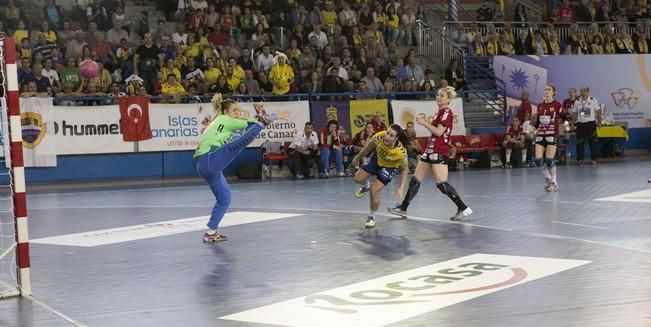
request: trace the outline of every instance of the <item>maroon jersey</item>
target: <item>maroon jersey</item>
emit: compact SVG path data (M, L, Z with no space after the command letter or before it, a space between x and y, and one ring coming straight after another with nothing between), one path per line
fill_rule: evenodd
M574 99L576 100L572 100L569 98L565 99L562 104L562 110L560 118L562 120L568 120L569 118L569 114L572 110L575 102L578 97Z
M374 135L371 135L367 134L365 130L361 130L363 131L358 132L352 141L352 144L358 146L363 146L368 139Z
M531 118L532 110L531 103L528 101L523 101L518 109L517 116L520 121L520 123L524 123L526 114L528 113L529 115L530 120Z
M536 136L551 136L558 137L559 133L559 123L563 110L561 104L555 100L550 103L546 103L542 102L538 105L537 116L537 131Z
M507 127L505 133L505 137L510 134L511 138L516 139L523 133L523 129L520 125L517 130L510 125L508 126Z
M445 127L444 132L439 136L431 135L428 141L427 147L424 152L427 154L436 153L443 156L450 156L450 136L452 132L453 124L453 113L451 109L446 107L440 109L437 113L435 118L431 121L431 125L436 126L434 127L441 125Z

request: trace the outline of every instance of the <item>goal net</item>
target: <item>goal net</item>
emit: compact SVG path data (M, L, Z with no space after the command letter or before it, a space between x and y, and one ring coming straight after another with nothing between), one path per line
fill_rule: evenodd
M0 299L12 296L25 295L31 295L31 289L29 281L29 249L27 241L27 216L25 198L25 181L22 154L22 135L18 97L18 84L15 49L15 45L12 39L0 39Z

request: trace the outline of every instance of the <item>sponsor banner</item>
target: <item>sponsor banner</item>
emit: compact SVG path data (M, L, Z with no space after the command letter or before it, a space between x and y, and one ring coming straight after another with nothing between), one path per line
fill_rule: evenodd
M328 121L333 120L337 120L340 126L344 128L349 136L351 135L350 116L350 101L312 101L310 112L311 118L315 125L315 130L317 133L326 126Z
M356 135L363 130L367 122L370 122L376 116L379 124L384 123L387 127L389 126L388 111L388 102L384 99L378 100L350 100L350 115L351 135Z
M57 153L54 123L54 114L52 98L21 98L20 103L21 121L24 167L51 167L57 165Z
M438 110L438 106L435 101L427 100L392 100L391 105L394 122L404 127L410 122L414 122L416 133L418 137L427 137L432 134L424 127L416 123L416 117L421 116L426 117L428 121L432 121L435 115ZM454 121L452 135L466 135L466 130L463 112L463 102L461 98L456 98L451 101L450 106L454 115Z
M117 105L90 107L75 107L57 106L55 129L59 154L77 154L166 151L194 150L197 146L200 135L216 116L210 103L203 104L149 104L149 120L152 138L144 141L128 142L123 141L122 128L120 122L120 111ZM257 147L266 141L291 142L297 129L302 129L305 122L309 120L309 103L305 101L294 101L290 102L272 102L264 103L265 109L268 113L276 113L282 118L266 127L249 147ZM241 116L253 118L256 114L252 103L239 103L243 111Z
M139 142L139 151L170 151L193 150L198 146L199 137L217 115L214 111L210 103L200 103L196 104L149 104L150 113L149 118L152 134L152 138L148 140Z
M232 320L253 323L289 326L329 327L334 326L381 326L396 323L429 312L551 275L589 263L589 261L486 254L475 254L358 283L222 317L220 319Z
M568 97L567 93L569 88L574 88L578 90L583 86L589 86L590 94L606 107L606 115L612 115L614 121L626 123L629 128L651 127L651 77L649 67L651 55L647 54L631 54L614 56L606 55L578 56L513 56L509 57L501 56L495 56L493 65L496 75L506 83L507 97L514 99L520 99L522 91L529 91L530 101L537 104L541 102L544 84L548 82L555 85L557 92L556 99L561 102ZM575 74L567 74L571 71L580 72Z
M191 150L196 149L201 134L217 115L209 103L200 103L198 104L150 104L150 123L152 131L152 139L138 142L140 151L168 151ZM260 147L265 141L278 142L291 142L297 130L303 128L305 122L309 120L309 103L305 101L294 101L290 102L265 102L264 107L267 113L275 113L281 118L265 128L248 147ZM256 114L252 103L243 102L238 105L244 110L239 116L253 120Z
M264 102L265 111L270 114L275 113L281 118L265 128L256 139L248 147L260 147L265 141L278 142L291 142L298 130L303 130L305 122L310 121L309 101L289 101L287 102ZM247 110L251 117L255 117L255 111L252 103L240 103L241 107Z
M55 114L55 126L54 130L56 137L56 144L58 155L79 154L90 154L109 153L134 152L134 142L124 142L120 125L120 112L117 105L107 105L105 106L79 107L57 106Z

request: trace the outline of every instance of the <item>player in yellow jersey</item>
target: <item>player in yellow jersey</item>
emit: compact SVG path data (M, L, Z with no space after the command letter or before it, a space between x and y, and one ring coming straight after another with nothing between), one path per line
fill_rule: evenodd
M365 225L366 229L375 227L375 213L378 209L380 205L380 195L385 186L389 183L394 175L402 169L400 185L395 194L399 201L403 196L403 191L409 175L407 155L407 146L409 143L405 130L397 124L392 124L388 130L376 133L361 151L355 157L352 162L353 167L358 167L361 159L369 155L366 161L357 172L354 177L354 181L362 187L355 194L355 198L360 198L370 191L370 211ZM375 181L371 184L368 178L372 175L376 176Z

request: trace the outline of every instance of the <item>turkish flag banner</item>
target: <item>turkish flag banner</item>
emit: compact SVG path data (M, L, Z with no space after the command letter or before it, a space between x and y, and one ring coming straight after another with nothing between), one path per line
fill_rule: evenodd
M152 135L149 118L149 99L145 96L128 96L119 98L119 105L121 118L120 122L123 135L123 140L128 142L147 140L152 138Z

